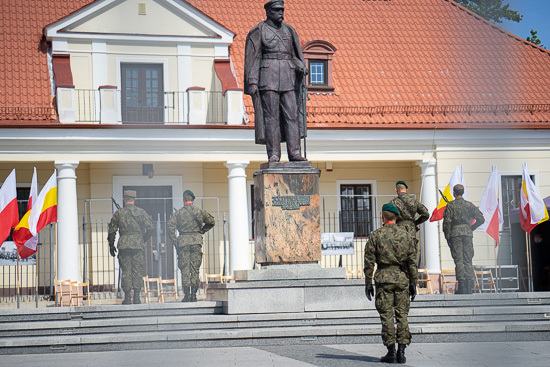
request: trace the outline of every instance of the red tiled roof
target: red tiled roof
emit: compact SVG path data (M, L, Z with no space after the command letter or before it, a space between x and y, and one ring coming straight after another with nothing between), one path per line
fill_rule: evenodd
M337 48L333 58L333 93L310 93L308 104L308 122L316 126L383 125L403 125L463 127L469 123L509 125L531 123L537 126L550 121L550 52L522 40L449 0L347 0L329 1L307 0L286 0L285 5L285 21L297 30L302 45L315 40L328 41ZM208 0L187 0L237 34L231 47L231 54L239 81L243 86L244 44L248 31L265 17L264 0L225 0L220 2ZM249 118L254 119L250 98L246 97L245 101Z
M0 70L0 120L52 120L56 119L52 101L51 88L47 60L47 49L42 37L43 27L69 14L90 3L90 0L57 0L53 1L33 0L1 0L0 5L0 32L3 36L3 40L0 50L0 59L2 63Z
M286 0L285 20L297 30L302 44L316 40L324 40L337 47L333 59L333 75L334 93L310 93L308 104L308 122L314 126L333 127L354 126L445 127L488 126L546 126L550 118L550 52L526 42L468 11L451 0L340 0L336 1ZM3 65L0 71L0 120L50 120L55 113L52 104L46 52L42 39L42 28L89 4L90 0L58 0L50 2L35 0L3 0L0 4L0 30L4 36L0 57ZM249 30L266 16L262 5L268 0L187 0L190 4L237 34L230 51L239 82L242 88L245 38ZM250 98L245 97L249 117L253 118Z

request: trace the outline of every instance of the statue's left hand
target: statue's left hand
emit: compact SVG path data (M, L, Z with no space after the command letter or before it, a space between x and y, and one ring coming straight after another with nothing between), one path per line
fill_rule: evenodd
M309 70L307 67L302 70L304 71L302 71L304 76L310 75L309 74Z

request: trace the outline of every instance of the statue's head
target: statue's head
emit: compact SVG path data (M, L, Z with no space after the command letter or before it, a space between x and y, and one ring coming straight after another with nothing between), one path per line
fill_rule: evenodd
M266 12L267 19L277 23L281 23L284 19L284 1L282 0L271 0L263 5L266 11Z

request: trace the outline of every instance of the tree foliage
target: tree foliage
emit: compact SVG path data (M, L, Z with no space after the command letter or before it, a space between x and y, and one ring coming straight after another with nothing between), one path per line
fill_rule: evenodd
M542 42L538 37L537 35L538 31L531 29L530 34L531 32L531 36L528 36L526 39L527 41L532 43L541 47L543 47Z
M502 23L502 19L518 22L522 20L523 15L517 11L509 8L510 4L503 4L503 0L454 0L460 4L484 18L495 23Z

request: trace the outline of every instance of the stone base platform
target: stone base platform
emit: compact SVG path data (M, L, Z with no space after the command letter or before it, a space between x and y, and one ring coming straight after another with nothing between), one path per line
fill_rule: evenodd
M275 265L260 269L244 271L235 271L235 283L212 283L207 285L206 296L208 301L222 301L224 314L296 313L303 312L355 310L363 310L369 307L364 296L364 279L345 280L345 268L322 268L316 264L295 264L291 265Z

